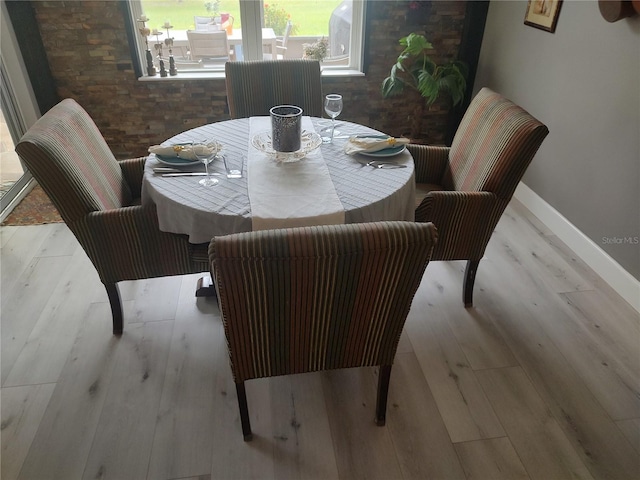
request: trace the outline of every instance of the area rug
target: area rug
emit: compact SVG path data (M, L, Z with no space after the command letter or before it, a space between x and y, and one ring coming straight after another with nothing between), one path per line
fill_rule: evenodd
M13 226L37 225L51 223L58 223L63 222L57 210L53 205L48 197L39 185L36 185L19 204L15 207L2 224L2 225Z

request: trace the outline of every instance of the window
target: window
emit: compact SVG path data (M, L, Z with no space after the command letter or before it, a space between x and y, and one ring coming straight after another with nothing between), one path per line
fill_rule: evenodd
M142 75L150 77L160 76L161 58L167 76L171 76L169 60L171 54L179 75L221 75L225 61L292 58L316 58L321 61L324 74L361 74L362 62L365 0L278 0L274 1L237 0L132 0L128 3L132 21L134 46ZM143 26L147 29L146 37L140 33ZM167 43L168 37L174 41Z

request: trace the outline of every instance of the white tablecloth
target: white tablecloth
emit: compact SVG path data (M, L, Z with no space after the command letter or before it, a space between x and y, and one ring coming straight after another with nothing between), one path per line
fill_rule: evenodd
M156 204L160 230L168 232L188 235L190 243L208 243L213 236L253 230L253 220L246 175L239 179L227 179L221 161L215 161L210 166L211 171L218 174L219 185L211 187L199 186L198 181L203 177L163 177L153 172L154 167L161 166L154 155L150 155L146 163L142 189L142 205ZM360 155L348 156L342 151L347 138L335 139L334 144L323 144L320 149L338 197L343 207L345 223L357 223L390 220L414 220L415 186L413 162L408 151L389 159L407 165L407 168L391 169L376 169L362 165L359 161L369 158ZM235 148L247 155L250 132L250 120L246 118L215 123L189 130L167 140L164 144L178 143L195 140L216 139L223 144L222 153ZM338 129L343 135L361 133L381 133L357 124L338 120ZM311 118L316 130L329 123L327 119ZM203 166L197 165L186 169L192 171L204 171Z

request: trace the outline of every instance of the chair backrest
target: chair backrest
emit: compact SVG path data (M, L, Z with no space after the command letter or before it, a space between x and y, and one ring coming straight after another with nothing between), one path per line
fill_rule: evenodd
M295 105L301 107L304 115L321 117L323 112L321 74L319 62L313 60L291 59L269 60L227 62L225 66L227 97L231 118L243 118L252 116L269 115L269 109L275 105L286 104Z
M131 204L132 194L123 176L122 170L96 125L86 111L74 99L65 99L45 113L22 137L15 150L59 211L66 223L72 223L89 212L117 208Z
M187 33L190 49L190 55L192 60L207 59L212 59L229 60L229 45L226 30L210 31L193 31L189 30Z
M194 21L195 31L204 31L219 30L219 26L214 24L213 18L209 16L194 16Z
M491 191L503 199L510 199L524 173L548 132L548 128L523 109L499 94L485 87L472 100L460 124L452 143L449 155L449 167L442 182L445 188L452 190L481 191Z
M282 48L286 48L288 43L288 41L292 28L292 22L289 20L286 25L281 45Z
M371 223L310 227L250 232L214 238L209 247L212 275L216 284L222 318L228 345L234 381L238 383L254 378L360 366L391 365L403 326L437 238L436 228L430 223L398 222Z

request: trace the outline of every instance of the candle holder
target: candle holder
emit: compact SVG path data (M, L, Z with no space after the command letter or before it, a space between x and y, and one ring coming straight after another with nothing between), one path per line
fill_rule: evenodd
M172 51L173 44L174 40L172 36L171 38L169 30L174 27L167 21L164 25L167 33L167 37L164 41L165 45L169 48L169 74L172 76L176 76L178 72L175 64L175 60Z
M136 21L142 24L139 28L139 32L143 37L145 41L146 49L146 54L147 72L148 76L155 76L157 73L156 69L153 63L153 57L149 48L148 37L151 33L150 28L146 27L146 23L150 19L145 15L143 15Z
M162 49L163 43L161 42L159 37L164 34L160 30L154 29L151 34L156 36L156 42L154 46L156 52L156 56L159 58L160 74L161 77L165 77L168 75L162 55Z

